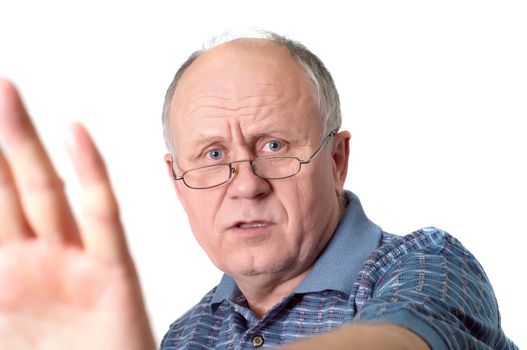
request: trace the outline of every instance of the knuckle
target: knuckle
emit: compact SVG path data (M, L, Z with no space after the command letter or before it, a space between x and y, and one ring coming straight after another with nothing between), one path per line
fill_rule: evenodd
M84 211L86 216L91 220L103 223L104 222L114 222L119 220L119 209L118 204L110 188L106 185L101 184L101 185L91 187L90 190L86 191L84 197Z

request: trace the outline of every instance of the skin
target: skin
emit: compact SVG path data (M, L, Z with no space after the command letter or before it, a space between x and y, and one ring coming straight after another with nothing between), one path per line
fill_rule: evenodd
M431 350L427 343L414 333L400 326L388 324L360 324L342 328L324 335L297 342L281 348L283 350L318 350L322 349L345 350Z
M41 350L92 349L155 349L156 345L148 321L136 272L127 248L123 229L119 219L118 208L103 161L89 135L81 125L75 125L68 131L67 148L80 181L83 208L79 221L74 219L63 189L63 185L43 147L15 88L10 82L0 79L0 226L0 349L37 349Z
M253 311L260 317L297 286L310 270L314 262L331 237L342 214L341 196L347 168L349 132L340 132L309 165L304 165L297 176L278 180L263 180L253 174L248 163L237 163L237 172L227 184L204 190L190 189L180 181L174 181L175 188L188 216L193 233L214 264L235 279ZM296 156L301 159L308 159L321 144L323 124L314 101L314 87L305 73L284 48L265 40L249 40L230 43L214 48L196 60L185 73L173 96L170 123L178 164L173 164L168 154L166 158L169 174L173 165L178 172L210 164L268 156ZM270 147L277 141L284 146L276 150ZM217 151L222 155L219 159L210 159Z

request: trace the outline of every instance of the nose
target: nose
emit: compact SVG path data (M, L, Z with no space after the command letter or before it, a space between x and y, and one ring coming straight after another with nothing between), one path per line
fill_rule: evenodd
M268 194L270 190L270 185L267 180L261 178L255 175L249 160L241 160L233 163L233 177L229 184L229 192L232 198L253 198L262 197Z

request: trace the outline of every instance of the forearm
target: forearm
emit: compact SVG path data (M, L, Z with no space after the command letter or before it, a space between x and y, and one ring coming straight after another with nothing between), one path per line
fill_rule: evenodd
M333 349L337 350L342 349L358 349L379 350L383 349L392 350L404 350L408 349L415 350L430 350L430 348L424 340L414 333L407 329L396 325L386 324L363 324L347 326L321 336L318 336L292 344L282 348L282 350L306 350Z

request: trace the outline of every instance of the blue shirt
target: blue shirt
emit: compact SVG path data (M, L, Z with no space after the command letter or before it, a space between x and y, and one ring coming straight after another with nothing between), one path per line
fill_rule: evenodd
M217 287L213 289L196 305L171 325L161 344L161 350L190 349L240 349L269 348L333 330L347 324L359 323L391 323L405 327L418 334L434 349L518 349L502 332L497 303L490 283L480 264L457 240L445 232L435 228L425 228L402 237L384 232L367 218L357 197L346 191L348 205L336 231L305 280L288 296L270 310L260 319L251 311L233 279L225 274Z

